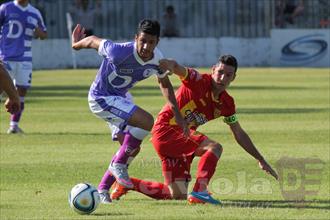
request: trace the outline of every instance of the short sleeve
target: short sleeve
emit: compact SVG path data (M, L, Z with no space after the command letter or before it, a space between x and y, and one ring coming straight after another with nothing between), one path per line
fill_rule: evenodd
M47 29L42 16L39 10L37 10L38 23L38 27L41 28L45 33L47 30Z
M99 45L98 52L100 56L105 56L106 58L107 55L105 47L105 44L106 40L104 39L102 40L101 41Z
M5 11L4 12L5 8L5 4L2 4L0 7L0 26L3 26L4 21L4 17Z
M154 57L151 62L155 64L156 65L157 65L156 69L157 71L156 76L159 78L163 78L167 75L168 75L169 72L167 71L164 72L162 71L158 68L159 62L164 57L161 51L157 48L155 48L154 53Z
M220 98L221 102L223 103L221 109L221 115L224 116L224 122L228 124L233 124L239 121L236 113L236 109L234 101L234 99L225 91Z
M180 78L183 84L187 87L193 89L198 89L198 90L202 89L202 90L206 88L207 86L209 86L204 84L209 84L206 79L205 81L203 78L203 74L201 74L196 70L192 68L186 68L186 73L185 77ZM205 88L203 88L204 86Z

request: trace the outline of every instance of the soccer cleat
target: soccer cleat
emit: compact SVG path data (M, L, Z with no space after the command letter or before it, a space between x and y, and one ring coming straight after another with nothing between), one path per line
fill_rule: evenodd
M13 127L11 127L7 130L7 134L23 134L24 133L22 129L17 126Z
M127 170L127 166L126 164L112 163L109 166L109 170L116 179L117 183L118 183L127 188L132 188L134 187L133 184L130 179Z
M205 204L205 202L201 200L189 195L188 198L188 203L191 204Z
M213 198L212 197L208 192L194 192L194 191L190 193L188 197L188 202L191 204L196 204L200 203L203 204L208 203L216 205L222 204L221 203L220 201Z
M100 202L103 204L110 204L112 201L109 194L107 190L99 190L98 193L99 191Z
M118 200L124 195L128 192L129 189L125 187L120 184L117 184L117 182L115 182L112 192L110 196L111 199L114 200Z

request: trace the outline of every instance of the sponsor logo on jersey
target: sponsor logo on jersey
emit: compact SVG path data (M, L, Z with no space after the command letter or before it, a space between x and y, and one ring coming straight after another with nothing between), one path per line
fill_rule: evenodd
M133 69L120 69L119 72L125 74L129 74L133 73Z

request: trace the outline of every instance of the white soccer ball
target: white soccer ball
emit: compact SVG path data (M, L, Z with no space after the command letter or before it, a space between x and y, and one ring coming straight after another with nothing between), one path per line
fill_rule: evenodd
M69 195L69 203L71 208L75 211L80 214L89 214L93 212L96 209L100 202L99 194L96 188L90 184L86 183L79 183L73 187Z

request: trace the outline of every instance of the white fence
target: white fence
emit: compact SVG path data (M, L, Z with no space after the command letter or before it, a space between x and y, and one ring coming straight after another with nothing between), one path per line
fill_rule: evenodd
M285 66L330 67L329 48L330 42L330 30L319 29L305 30L294 30L272 30L272 38L234 38L230 37L216 38L162 38L158 47L161 49L165 56L175 59L180 63L188 66L199 67L206 67L210 66L216 62L218 57L223 54L232 54L237 58L240 66L250 67L259 66ZM49 69L72 68L73 64L72 54L69 39L54 39L56 40L33 41L33 63L35 69ZM102 59L94 49L84 49L79 51L73 51L76 58L78 68L98 67Z
M111 39L126 39L134 36L138 21L146 17L161 20L167 6L172 5L175 9L177 16L177 26L180 31L180 36L185 38L194 37L240 37L249 38L270 37L270 30L275 27L275 19L279 17L276 9L280 0L90 0L88 16L93 24L95 34L104 37L111 37ZM66 12L70 12L74 15L77 10L76 0L30 0L30 2L41 10L46 22L49 38L54 39L63 38L67 38L66 19ZM285 23L284 28L321 28L321 22L329 22L330 16L329 12L330 4L330 0L304 0L304 7L303 14L299 16L294 20L294 24ZM73 16L74 23L83 22L78 20ZM329 29L329 23L323 27Z

